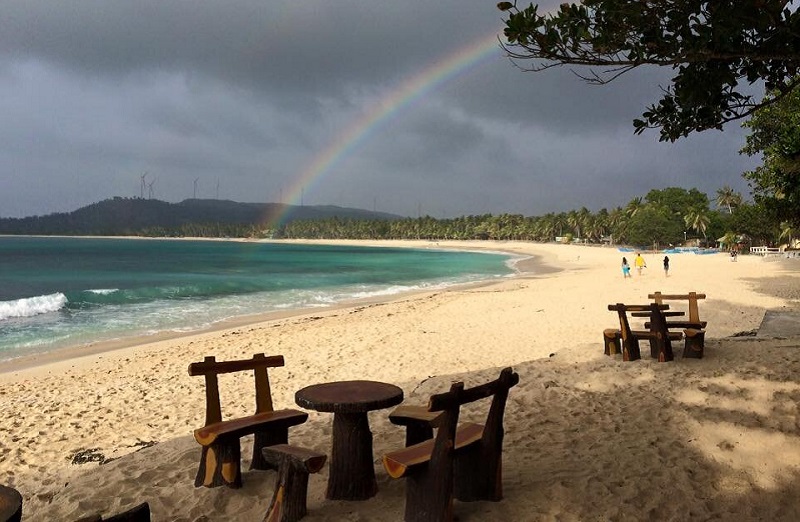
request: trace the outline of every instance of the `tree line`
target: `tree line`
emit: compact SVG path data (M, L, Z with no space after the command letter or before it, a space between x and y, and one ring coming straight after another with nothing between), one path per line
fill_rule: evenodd
M718 190L713 206L707 195L694 188L690 190L674 187L650 191L643 197L635 197L625 206L593 212L585 208L530 217L519 214L473 215L449 219L438 219L428 216L389 221L381 220L357 220L334 218L322 220L297 220L278 229L275 237L315 239L414 239L437 240L507 240L552 241L559 236L564 241L579 241L591 243L625 244L656 248L689 244L704 246L716 246L719 239L724 249L740 245L772 245L792 239L792 227L786 223L779 223L763 205L745 202L740 194L726 186Z

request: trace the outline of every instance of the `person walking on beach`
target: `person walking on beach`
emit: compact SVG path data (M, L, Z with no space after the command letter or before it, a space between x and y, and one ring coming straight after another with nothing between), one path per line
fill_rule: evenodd
M635 265L637 269L638 275L642 275L642 268L646 268L647 266L645 261L641 254L637 252L635 260Z
M630 271L630 267L625 257L623 257L622 260L622 268L623 278L627 278L631 277Z
M666 277L668 277L669 267L669 257L667 256L665 256L663 261L663 265L665 276Z

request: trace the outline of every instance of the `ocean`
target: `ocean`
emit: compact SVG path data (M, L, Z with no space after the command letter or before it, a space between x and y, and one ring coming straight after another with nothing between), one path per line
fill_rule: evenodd
M189 332L202 330L224 320L248 315L305 308L326 307L354 299L387 296L415 290L444 288L448 286L509 276L514 273L509 255L428 249L381 248L228 241L116 239L112 238L0 237L0 361L69 347L166 332Z

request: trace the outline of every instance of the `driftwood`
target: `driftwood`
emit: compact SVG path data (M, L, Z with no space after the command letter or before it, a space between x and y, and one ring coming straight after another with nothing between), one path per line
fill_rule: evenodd
M505 368L497 380L466 390L462 382L453 384L449 392L431 396L427 411L441 413L436 422L438 429L436 437L383 456L383 465L392 478L406 477L406 502L404 520L408 522L444 522L453 520L453 500L468 501L486 500L497 501L502 500L502 443L504 435L503 418L509 390L519 382L519 376L509 368ZM487 397L493 398L485 425L472 423L458 424L460 406Z
M321 470L326 460L326 455L303 448L281 444L263 448L262 453L265 460L278 468L278 476L273 497L265 518L265 522L294 522L304 517L307 513L307 494L309 473L316 473Z
M274 469L264 460L261 450L270 445L288 443L288 428L304 423L309 414L295 409L273 410L267 368L284 366L283 355L267 357L263 354L254 354L253 359L217 362L213 356L207 357L201 363L192 363L189 367L189 376L205 376L206 402L206 424L194 432L195 439L202 447L201 459L194 486L215 487L225 485L234 488L241 487L240 448L240 437L254 433L254 445L250 469ZM256 413L250 416L223 421L219 393L218 374L253 370L255 379L255 391Z

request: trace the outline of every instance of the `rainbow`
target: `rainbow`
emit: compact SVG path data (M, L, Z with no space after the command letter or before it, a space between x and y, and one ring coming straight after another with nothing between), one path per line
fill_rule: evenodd
M497 32L479 39L432 64L391 91L362 116L336 137L325 149L315 156L308 166L294 180L288 194L287 205L296 205L300 202L303 192L325 177L332 169L350 155L385 122L400 111L409 106L439 86L489 58L500 56ZM279 226L285 219L289 207L284 207L284 211L280 215L270 217L266 220Z

